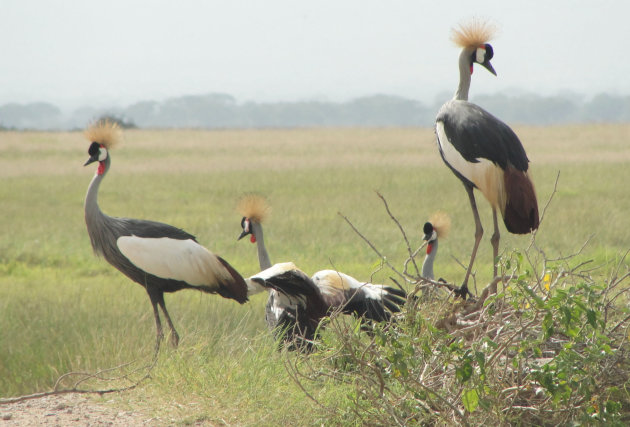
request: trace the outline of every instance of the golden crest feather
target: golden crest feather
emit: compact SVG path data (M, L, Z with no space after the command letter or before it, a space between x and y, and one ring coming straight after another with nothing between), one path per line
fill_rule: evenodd
M451 227L451 220L448 214L442 211L438 211L430 216L429 221L433 226L437 233L438 238L442 239L447 237Z
M473 47L475 48L488 42L495 37L498 30L496 25L488 20L484 20L479 18L473 18L468 21L459 24L457 28L452 29L451 39L454 43L463 48L469 47Z
M271 211L271 208L264 197L256 194L245 194L239 201L237 207L238 212L244 217L246 217L256 222L261 223L267 218Z
M85 137L91 142L96 142L104 146L109 150L119 143L122 137L122 132L118 124L109 120L100 120L89 126L84 132Z

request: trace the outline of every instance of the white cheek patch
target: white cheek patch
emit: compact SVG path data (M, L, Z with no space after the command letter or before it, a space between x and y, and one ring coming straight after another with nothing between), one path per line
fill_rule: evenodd
M485 62L486 51L485 47L478 47L476 51L476 62L482 64Z
M108 153L107 154L107 149L103 147L100 147L99 150L99 156L98 160L100 161L104 161L107 157Z

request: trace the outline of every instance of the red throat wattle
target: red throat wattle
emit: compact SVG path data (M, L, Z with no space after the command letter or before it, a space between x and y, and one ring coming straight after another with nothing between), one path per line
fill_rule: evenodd
M432 251L433 245L432 243L428 243L427 246L426 254L429 255Z
M97 172L98 175L103 175L105 171L105 162L101 161L100 160Z
M256 237L252 234L250 237L251 244L252 243L256 243Z

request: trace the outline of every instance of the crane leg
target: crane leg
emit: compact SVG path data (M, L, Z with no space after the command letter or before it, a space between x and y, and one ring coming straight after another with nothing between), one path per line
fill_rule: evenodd
M153 293L148 291L151 301L154 313L155 322L156 326L156 336L155 355L157 356L160 346L160 344L164 337L163 331L159 315L158 306L158 302L156 298Z
M171 332L171 343L174 347L178 347L179 337L174 327L165 305L163 292L147 285L147 290L153 307L156 326L156 346L155 348L156 354L159 350L161 341L164 339L164 335L158 309L158 305L161 308Z
M497 271L498 267L497 263L499 243L500 239L500 235L497 216L496 208L494 207L492 208L493 214L494 232L491 238L491 242L493 249L493 280L497 275Z
M172 322L170 316L167 311L164 300L163 293L160 294L160 299L158 302L165 316L168 325L171 331L171 344L173 347L177 347L179 343L179 337L177 331L176 331Z
M475 222L476 229L475 234L475 241L467 271L463 282L459 290L456 294L460 296L464 299L470 294L467 284L481 239L483 235L483 229L476 204L475 198L473 192L473 187L468 185L464 184L468 195Z

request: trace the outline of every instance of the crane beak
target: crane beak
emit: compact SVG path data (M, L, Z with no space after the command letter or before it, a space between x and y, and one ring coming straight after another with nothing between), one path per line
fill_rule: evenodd
M90 164L99 160L99 153L98 153L93 156L92 156L88 159L84 165L85 166L89 165Z
M244 229L237 239L237 241L240 240L248 234L249 234L249 232L245 230Z
M484 61L486 62L479 64L481 65L494 75L497 76L497 74L492 65L490 62L491 61Z

